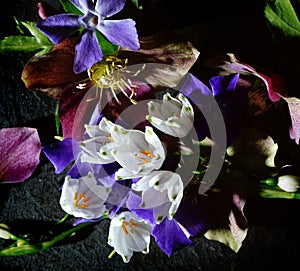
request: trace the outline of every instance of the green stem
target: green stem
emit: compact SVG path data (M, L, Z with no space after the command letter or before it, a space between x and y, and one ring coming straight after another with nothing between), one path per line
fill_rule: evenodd
M69 217L70 219L70 214L67 213L63 218L56 222L56 224L59 224L66 221Z
M0 256L17 256L34 253L40 251L48 249L56 243L67 237L71 236L73 234L77 231L86 227L94 223L92 222L85 222L87 223L82 223L76 226L71 229L64 232L56 236L50 240L45 242L33 244L28 244L20 246L17 246L5 248L0 251Z

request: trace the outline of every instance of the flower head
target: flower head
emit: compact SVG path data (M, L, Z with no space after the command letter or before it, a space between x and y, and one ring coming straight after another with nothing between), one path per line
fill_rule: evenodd
M74 179L69 176L66 177L62 190L60 201L60 205L64 211L74 216L89 219L94 219L99 218L105 214L106 210L106 206L104 205L111 189L100 184L94 177L90 172L87 176L78 179Z
M148 175L141 178L138 182L133 184L132 188L137 191L142 191L142 200L139 207L143 209L153 209L154 223L159 224L166 216L171 220L177 210L183 196L183 184L180 175L177 174L170 171L154 171Z
M180 93L177 98L174 98L168 93L163 96L163 101L161 104L152 100L148 104L148 109L149 115L146 116L147 120L158 129L169 135L181 138L187 135L193 126L194 114L193 108L190 103L186 97Z
M114 247L115 251L122 256L124 262L129 262L132 256L134 251L139 252L145 253L145 254L149 252L150 237L152 226L144 220L138 217L134 214L128 211L126 211L114 217L111 221L109 231L108 240L108 244Z
M112 154L117 162L122 166L116 173L115 178L117 180L142 177L146 175L155 170L159 169L162 165L166 156L164 148L160 140L153 130L151 126L146 126L144 132L137 130L127 130L125 135L124 144L112 150Z
M84 152L81 158L81 162L85 162L99 164L105 164L110 163L115 161L115 158L112 154L112 149L118 148L119 146L124 144L124 137L121 135L124 135L128 132L121 126L113 123L109 120L107 118L103 117L98 125L85 125L86 132L89 138L80 142L80 145Z
M122 10L125 4L125 0L106 1L102 0L93 1L89 0L70 0L83 14L79 15L67 13L60 14L51 16L37 23L38 29L48 36L51 41L56 44L71 36L77 32L82 30L80 35L80 39L75 48L74 72L79 73L85 71L97 62L101 61L104 55L104 54L99 45L96 32L99 32L103 34L107 40L114 44L133 50L139 50L139 43L134 21L132 19L112 20L106 20L108 18Z

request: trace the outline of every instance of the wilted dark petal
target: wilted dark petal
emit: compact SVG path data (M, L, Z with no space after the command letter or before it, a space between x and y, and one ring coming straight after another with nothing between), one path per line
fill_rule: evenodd
M44 146L42 149L44 153L53 165L54 165L55 169L55 173L61 173L71 162L75 160L81 150L79 146L77 141L75 141L70 138L66 138L62 141L56 142L52 144Z
M213 58L205 62L204 66L212 68L219 69L219 75L226 75L234 73L238 73L243 75L254 76L262 80L266 87L260 91L267 91L270 100L274 102L278 101L285 92L283 89L279 89L277 88L273 89L271 78L261 73L257 72L254 68L247 64L239 62L233 54L226 54Z
M39 56L35 56L30 59L25 66L23 70L21 78L25 84L26 88L32 91L40 91L54 98L59 98L60 92L67 86L74 82L80 81L88 77L86 73L75 74L73 70L74 58L74 49L77 42L79 38L69 38L58 44L54 46L53 50L46 54Z
M137 104L133 104L128 97L126 97L124 93L120 92L117 96L120 103L120 105L114 97L110 89L104 90L103 97L101 104L101 111L103 115L110 120L113 121L117 120L119 124L123 126L128 129L139 129L144 131L144 126L148 124L149 126L149 122L144 119L148 112L146 101L151 99L155 99L155 95L153 87L147 84L142 83L133 81L131 84L135 86L132 89L135 93L132 98L138 102ZM127 89L124 91L129 95L131 95L131 90ZM143 104L142 101L145 101Z
M97 0L95 8L96 11L101 17L106 18L111 16L117 13L122 10L125 4L126 0L116 0L112 1L102 0Z
M0 143L1 141L0 150L0 183L15 183L24 181L30 177L38 165L40 161L41 144L37 130L33 128L23 127L18 127L14 128L4 128L0 130Z
M93 64L102 60L103 56L103 53L100 48L97 39L96 35L94 31L84 31L81 37L81 38L80 42L76 45L75 50L74 68L74 72L77 74L85 71L89 68L91 68Z
M137 51L127 50L122 47L119 51L118 57L128 59L128 66L147 63L144 70L140 72L136 80L150 84L157 88L157 86L170 87L175 87L186 73L188 72L196 61L199 55L199 52L191 43L175 33L171 31L166 30L158 33L152 36L140 38L139 40L140 44L140 49ZM162 64L157 66L156 63Z
M80 83L74 83L65 88L61 93L59 101L59 105L58 114L62 127L63 135L64 138L71 138L75 140L82 140L84 131L84 124L88 124L97 104L97 95L96 90L94 85L91 90L88 85L85 87L78 87Z
M154 237L159 247L169 256L171 256L175 251L179 250L188 245L192 245L192 241L187 237L178 224L174 219L170 220L166 218L165 218L160 224L153 227L152 234Z
M66 14L59 14L51 16L47 18L36 23L37 28L42 32L55 44L59 43L65 39L72 36L74 34L83 26L81 22L79 20L80 16L73 14L68 14L64 13Z
M121 20L105 20L101 21L97 28L110 42L116 45L118 45L131 50L138 50L140 47L140 43L139 43L137 31L135 26L136 22L131 19L125 19Z

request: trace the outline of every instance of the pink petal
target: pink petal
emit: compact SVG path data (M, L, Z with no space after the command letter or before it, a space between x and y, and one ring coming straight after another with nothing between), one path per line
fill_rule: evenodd
M0 150L0 181L3 183L15 183L24 181L31 176L34 171L38 165L40 161L41 144L37 130L33 128L23 127L18 127L14 128L5 128L0 130L0 143L1 141Z
M282 98L287 102L290 113L291 121L291 125L289 133L290 133L290 138L295 140L296 144L300 145L299 144L300 136L300 99L293 97L289 97L291 98Z

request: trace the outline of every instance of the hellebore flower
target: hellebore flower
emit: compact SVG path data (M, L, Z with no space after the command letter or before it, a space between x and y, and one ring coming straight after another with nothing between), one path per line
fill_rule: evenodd
M142 177L148 174L154 170L159 169L162 165L164 161L165 157L165 151L163 146L160 140L151 127L147 126L145 128L145 133L138 130L126 130L126 134L124 134L124 144L112 150L112 154L117 162L122 166L115 174L115 179L118 180Z
M62 190L60 201L60 205L64 211L74 216L89 219L94 219L99 218L105 214L107 210L104 204L106 201L111 189L100 184L94 177L92 173L90 173L86 176L78 179L73 179L69 176L66 176L65 181L63 185Z
M168 219L172 219L177 210L183 196L183 184L180 175L177 174L170 171L154 171L148 175L143 177L137 182L132 185L132 189L136 191L142 191L142 199L139 208L144 209L152 209L153 213L154 223L157 224L161 223L166 216Z
M185 98L183 94L179 93L178 98L174 98L168 93L163 96L163 100L161 104L152 100L148 104L148 109L149 115L146 116L146 118L150 123L163 132L172 136L181 138L186 136L192 128L194 119L194 113L193 108L187 98Z
M134 252L141 252L145 254L149 252L150 237L152 226L147 222L143 219L139 218L134 214L128 211L126 211L114 217L111 221L109 229L108 244L113 247L118 254L122 256L124 262L128 263Z
M49 17L37 23L37 28L50 38L49 39L56 44L71 36L83 28L80 41L77 44L75 48L74 71L75 73L79 73L85 71L97 62L101 61L104 55L99 45L96 34L96 30L104 35L109 42L133 50L139 50L139 43L134 21L132 19L112 20L108 20L106 19L122 10L125 4L125 0L110 1L100 0L95 1L87 0L78 1L74 0L70 1L84 14L78 15L67 13L55 15Z
M0 183L15 183L24 181L30 177L38 165L40 161L40 157L41 147L40 139L38 133L36 129L27 127L15 127L13 128L4 128L0 130Z

